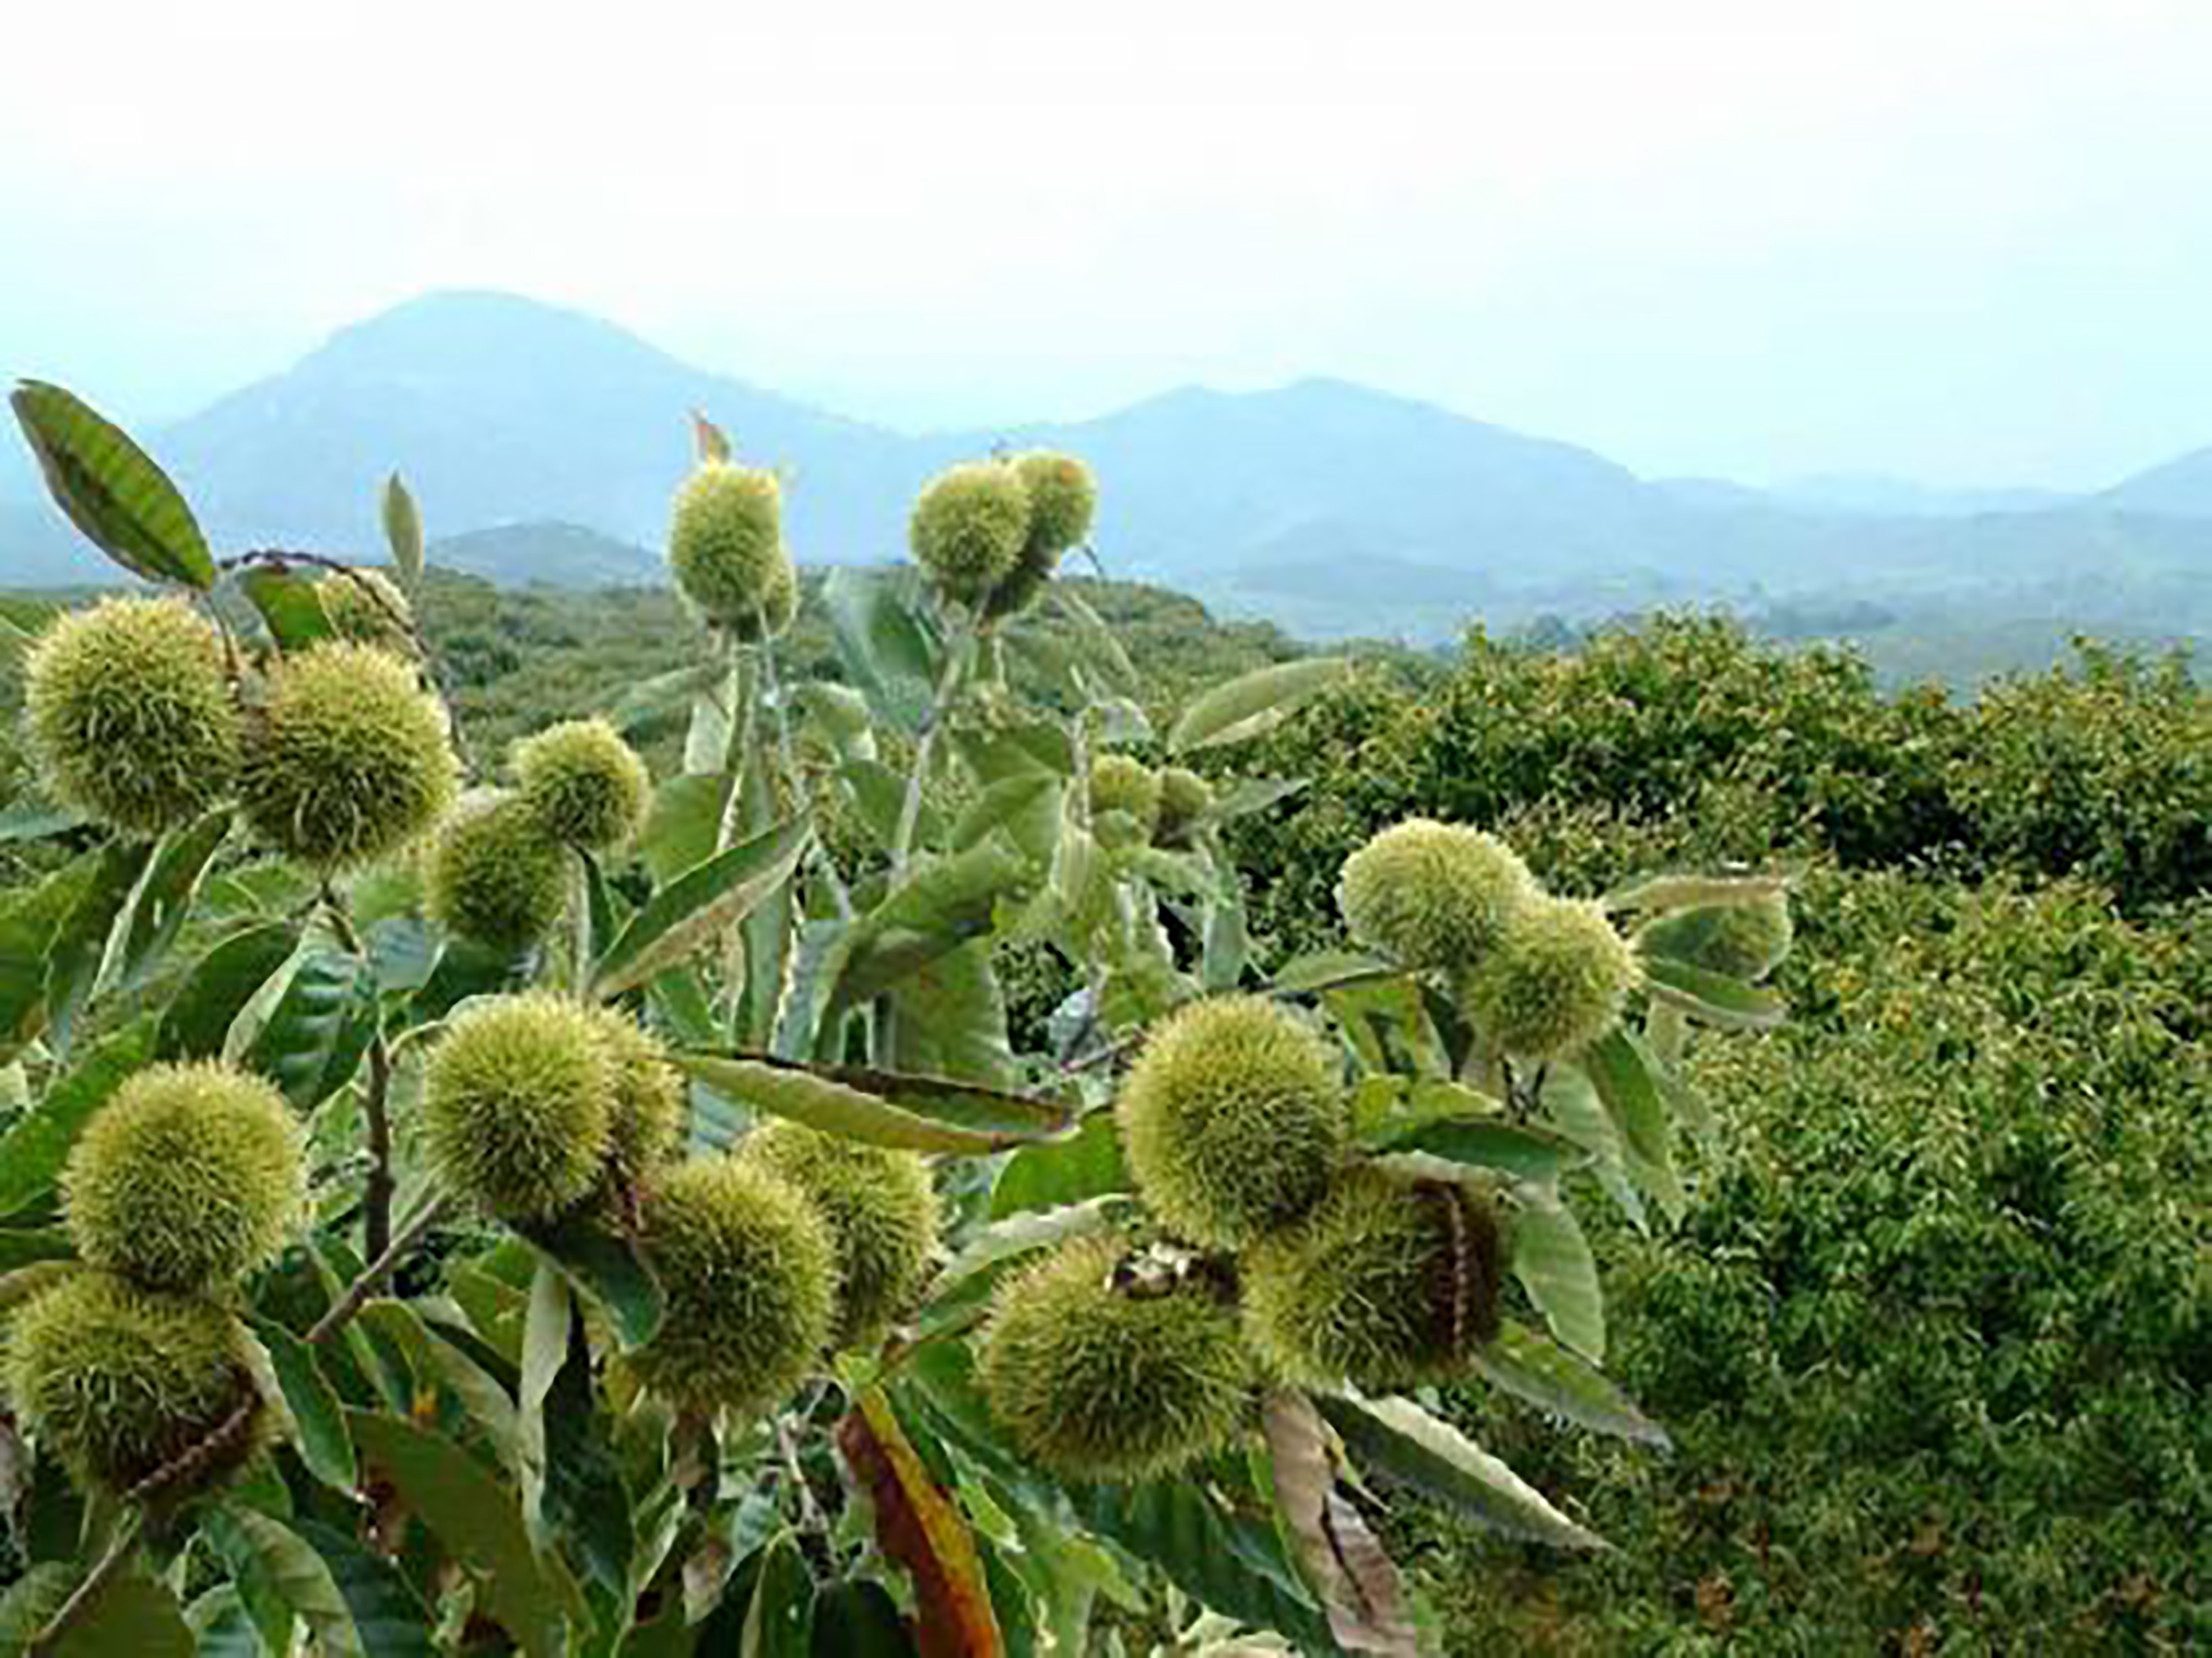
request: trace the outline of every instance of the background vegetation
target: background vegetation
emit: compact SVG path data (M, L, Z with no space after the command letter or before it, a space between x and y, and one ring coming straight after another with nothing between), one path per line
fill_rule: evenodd
M1611 1222L1596 1241L1615 1302L1615 1376L1675 1438L1671 1455L1565 1431L1477 1387L1447 1401L1497 1451L1621 1548L1580 1559L1501 1542L1407 1508L1393 1538L1443 1610L1451 1651L2188 1651L2212 1637L2203 1539L2212 1534L2212 699L2180 659L2148 662L2085 647L2064 667L1999 681L1970 701L1923 689L1886 694L1865 660L1838 648L1760 647L1732 623L1677 616L1541 644L1473 635L1452 658L1374 649L1351 684L1239 759L1241 769L1310 780L1301 793L1233 829L1262 967L1335 935L1333 886L1343 856L1387 823L1419 812L1498 827L1558 889L1587 892L1655 865L1783 861L1801 872L1801 946L1782 974L1792 1023L1698 1050L1695 1066L1725 1120L1680 1229ZM525 730L599 706L683 658L685 623L665 592L520 593L447 576L429 606L471 740L490 750ZM1086 584L1159 700L1297 652L1272 626L1218 626L1193 603L1153 589ZM1018 1017L1042 1018L1066 983L1047 955L1008 984ZM830 669L828 635L809 614L791 644L805 672ZM21 853L0 842L0 883L20 874ZM648 748L682 741L647 723L634 733Z

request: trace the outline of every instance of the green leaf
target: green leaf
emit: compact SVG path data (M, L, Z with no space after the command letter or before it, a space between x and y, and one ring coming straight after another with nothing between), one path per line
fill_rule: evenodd
M1469 1520L1513 1537L1561 1547L1603 1548L1602 1541L1559 1512L1502 1461L1491 1455L1449 1424L1406 1399L1362 1400L1324 1398L1316 1402L1353 1455L1368 1467L1444 1502Z
M1237 780L1217 795L1206 815L1207 821L1221 823L1262 811L1309 787L1310 779L1261 778Z
M1418 981L1407 975L1341 982L1322 993L1323 1001L1367 1071L1441 1079L1449 1078L1452 1068Z
M71 1594L79 1576L69 1564L50 1561L33 1566L0 1594L0 1658L21 1658L31 1639L37 1635Z
M300 938L299 928L289 922L270 922L246 927L220 941L190 971L161 1020L157 1056L165 1060L204 1059L222 1054L233 1022L263 985L291 957Z
M1364 1148L1376 1156L1414 1153L1468 1167L1504 1171L1522 1180L1549 1183L1571 1163L1582 1161L1579 1148L1565 1138L1536 1127L1521 1126L1494 1115L1449 1107L1423 1110L1417 1090L1414 1114L1390 1121L1361 1139Z
M96 1044L0 1138L0 1218L19 1213L50 1195L82 1129L130 1076L149 1061L155 1046L151 1018L138 1020Z
M1542 1081L1541 1102L1551 1127L1588 1153L1591 1174L1639 1231L1649 1233L1649 1223L1641 1188L1629 1175L1626 1154L1618 1128L1588 1077L1574 1066L1551 1066Z
M165 839L135 899L118 966L118 987L126 993L142 987L176 939L190 914L208 867L228 835L233 818L228 808L211 812L191 826Z
M1181 1590L1206 1607L1253 1626L1280 1631L1309 1652L1325 1653L1337 1650L1326 1620L1285 1551L1272 1515L1232 1510L1210 1484L1193 1480L1121 1486L1099 1485L1071 1493L1077 1512L1088 1529L1154 1566Z
M877 747L866 697L848 686L824 681L814 681L801 686L790 694L801 711L828 742L840 763L852 759L876 757Z
M324 1658L364 1658L367 1650L328 1564L309 1544L281 1521L241 1503L231 1503L211 1509L201 1521L206 1534L238 1576L257 1574L272 1590L277 1600L305 1623Z
M716 659L674 670L635 684L617 699L605 715L617 730L628 734L671 719L678 711L688 709L696 696L715 694L727 675L724 663Z
M788 879L812 837L805 821L793 818L707 861L656 893L641 909L595 966L590 987L594 997L610 1000L679 963L743 919L775 888Z
M293 1530L322 1558L347 1609L367 1658L433 1658L430 1613L398 1566L326 1523L304 1518L293 1521Z
M746 1614L739 1658L811 1658L813 1628L814 1584L794 1534L787 1530L769 1545L763 1556Z
M1054 582L1050 590L1058 606L1070 620L1082 659L1104 684L1125 695L1140 695L1145 682L1113 629L1088 604L1064 583Z
M40 1658L195 1658L192 1634L173 1594L166 1586L137 1570L126 1570L108 1582L78 1621L58 1640L42 1649Z
M954 855L920 860L878 908L856 924L847 944L844 965L831 1001L832 1011L854 1007L878 995L917 969L993 929L1000 902L1033 884L1037 872L1006 836L997 835Z
M263 1321L256 1331L267 1350L286 1405L298 1430L298 1448L311 1473L328 1486L349 1492L358 1483L358 1467L340 1399L322 1370L316 1350L282 1326Z
M860 689L883 719L911 734L918 734L932 705L940 670L939 648L918 610L908 601L902 582L886 573L840 566L830 570L822 582L821 595L847 680Z
M222 1584L201 1594L185 1611L198 1658L263 1658L265 1647L237 1589ZM0 1655L9 1651L3 1642L0 1642Z
M1086 1115L1076 1134L1063 1139L1022 1148L1008 1158L992 1189L991 1214L994 1219L1027 1212L1054 1209L1108 1194L1130 1192L1133 1185L1122 1157L1120 1137L1111 1109L1101 1109Z
M77 1015L88 1003L101 977L112 936L152 853L152 844L143 841L112 841L101 850L94 875L54 934L46 956L46 994L49 1046L65 1054Z
M1516 1188L1516 1209L1510 1231L1514 1272L1559 1340L1595 1362L1602 1363L1605 1344L1603 1303L1594 1257L1577 1221L1555 1194L1538 1187L1525 1185Z
M1629 1171L1669 1218L1679 1221L1686 1203L1673 1161L1670 1118L1659 1082L1650 1068L1648 1054L1626 1032L1618 1029L1577 1055L1577 1065L1587 1075L1619 1131L1626 1148Z
M757 1054L720 1054L687 1050L672 1054L673 1061L689 1075L750 1107L862 1142L916 1151L976 1155L1067 1133L1074 1121L1074 1108L1062 1102L943 1079L852 1066L803 1064Z
M638 851L658 885L665 886L712 858L730 786L728 774L715 770L683 774L665 780L656 787L646 824L637 841Z
M1169 748L1175 754L1243 740L1265 733L1306 704L1345 680L1351 672L1350 660L1341 658L1312 658L1271 665L1237 677L1203 694L1186 709L1170 733Z
M263 622L280 653L297 653L332 636L335 630L325 606L317 574L279 563L256 563L239 577L239 585Z
M248 1052L246 1064L274 1082L297 1109L307 1112L349 1082L376 1031L379 1017L375 977L370 964L347 952L332 948L310 948L299 960Z
M1670 874L1641 878L1607 893L1601 901L1607 910L1658 912L1684 908L1747 903L1787 891L1790 881L1784 876L1713 877L1699 875Z
M1608 1379L1582 1358L1524 1325L1510 1319L1504 1321L1498 1336L1477 1350L1474 1363L1486 1379L1499 1388L1564 1419L1595 1430L1668 1449L1672 1443L1664 1430L1648 1418Z
M420 1384L432 1382L451 1392L506 1466L520 1469L521 1451L517 1407L508 1388L484 1366L502 1357L489 1342L479 1342L460 1326L435 1329L409 1304L382 1297L366 1303L354 1323L404 1350Z
M557 1555L541 1558L534 1552L513 1496L484 1467L453 1442L396 1416L356 1410L349 1413L356 1442L366 1460L386 1474L410 1510L428 1526L444 1548L479 1577L485 1589L480 1607L503 1626L531 1658L560 1658L568 1647L567 1622L586 1623L590 1613L580 1590Z
M892 1068L911 1074L927 1074L999 1089L1013 1083L1017 1069L1007 1030L1006 1005L987 944L977 940L935 957L901 980L889 993L894 1013L894 1048L887 1057Z
M183 496L158 465L125 433L66 390L35 380L24 380L11 396L11 403L55 502L86 537L125 569L149 580L176 582L204 591L213 586L216 571L204 537Z
M1009 841L1033 863L1048 865L1057 843L1061 817L1063 780L1053 774L1040 771L1005 778L987 786L963 812L951 830L951 849L961 852L1003 830Z
M608 1594L621 1600L629 1598L629 1568L638 1544L630 1494L594 1394L592 1351L582 1318L569 1315L565 1321L567 1335L549 1380L540 1388L531 1370L532 1344L526 1337L523 1398L537 1410L544 1472L538 1504L542 1525ZM559 1284L559 1275L549 1271L542 1275ZM574 1307L563 1297L564 1311Z
M47 958L56 938L93 882L106 854L94 851L75 859L32 887L0 894L0 1061L4 1061L40 1034L43 1023L47 995Z
M1277 971L1268 987L1272 994L1286 997L1316 993L1336 988L1400 975L1403 969L1382 957L1358 952L1325 950L1293 957Z
M1646 988L1653 999L1677 1007L1693 1019L1723 1029L1768 1029L1783 1022L1786 1006L1776 993L1747 984L1740 979L1670 959L1653 957L1643 958Z
M589 1215L574 1212L550 1224L531 1229L530 1242L602 1303L624 1345L634 1348L649 1341L658 1331L664 1312L664 1298L659 1284L627 1241L601 1226Z
M941 1272L933 1286L933 1296L939 1295L979 1273L992 1271L1010 1260L1067 1240L1110 1229L1133 1212L1136 1206L1133 1195L1109 1193L1056 1208L1021 1212L994 1222L973 1236Z
M383 526L399 585L411 596L420 592L424 569L424 533L418 507L399 474L395 471L386 481L381 501Z

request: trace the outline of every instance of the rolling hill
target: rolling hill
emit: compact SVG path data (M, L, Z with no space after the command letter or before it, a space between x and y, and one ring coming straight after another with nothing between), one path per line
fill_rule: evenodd
M1312 379L1258 392L1175 390L1089 422L917 436L847 418L683 362L608 322L504 294L431 294L343 331L291 367L143 438L193 499L212 537L225 547L295 546L374 556L378 488L395 468L410 479L432 530L469 568L498 580L588 586L653 579L670 495L690 462L687 412L703 410L752 458L789 469L788 539L803 562L878 562L902 555L905 512L918 485L943 465L1004 444L1063 446L1091 459L1106 483L1100 553L1113 574L1174 586L1322 637L1354 632L1446 637L1476 608L1502 621L1547 610L1573 616L1679 599L1750 603L1778 594L1910 590L1948 595L2088 575L2120 594L2149 582L2193 607L2175 626L2212 629L2199 597L2212 568L2212 519L2187 516L2188 482L2148 473L2104 497L1973 496L1864 479L1762 492L1717 480L1644 481L1601 455L1340 380ZM76 543L21 465L0 470L0 582L24 586L100 579L104 567Z

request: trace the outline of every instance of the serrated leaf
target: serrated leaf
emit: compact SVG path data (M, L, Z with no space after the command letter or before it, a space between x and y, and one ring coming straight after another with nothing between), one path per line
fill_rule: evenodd
M311 1473L325 1484L340 1491L351 1491L358 1482L358 1468L340 1397L323 1372L316 1350L281 1326L264 1321L256 1331L267 1351L286 1406L298 1430L298 1448Z
M228 836L233 821L228 808L210 812L191 826L163 840L135 900L118 963L118 987L125 992L142 987L176 939L191 910L209 865Z
M1500 1461L1482 1449L1449 1424L1406 1399L1364 1400L1323 1398L1317 1404L1356 1458L1372 1470L1406 1483L1448 1504L1465 1517L1510 1536L1561 1547L1603 1548L1603 1541L1567 1517Z
M911 1074L924 1074L1001 1089L1015 1081L1016 1066L1008 1035L1006 1007L988 944L979 940L940 955L904 976L889 993L895 1044L887 1057L891 1068Z
M419 593L423 578L425 553L423 528L418 507L399 473L395 471L386 478L380 501L383 527L400 586L411 596Z
M796 817L706 861L661 890L639 910L596 964L592 976L591 993L599 999L611 999L676 965L740 921L777 886L788 880L811 839L811 829Z
M1341 658L1311 658L1279 664L1249 672L1204 693L1186 709L1171 731L1169 740L1170 752L1180 754L1260 736L1350 676L1350 660Z
M918 1605L917 1633L923 1658L997 1658L1006 1650L975 1540L956 1507L932 1479L908 1438L882 1388L862 1388L836 1430L836 1442L854 1478L873 1502L878 1545L909 1576Z
M854 758L876 758L877 746L866 698L849 686L817 680L799 687L792 695L810 722L828 741L841 764Z
M1606 1342L1603 1301L1594 1257L1577 1220L1553 1192L1525 1184L1516 1190L1516 1205L1510 1231L1512 1265L1516 1275L1559 1340L1596 1363L1602 1363Z
M484 1585L480 1608L501 1625L531 1658L559 1658L567 1649L568 1619L583 1624L590 1615L580 1590L558 1557L535 1553L512 1495L485 1467L450 1441L395 1416L356 1410L349 1413L356 1442L365 1459L388 1476L411 1511L423 1521L447 1552L467 1566Z
M149 1017L132 1023L95 1045L0 1138L0 1218L19 1213L50 1195L82 1128L129 1077L151 1060L154 1041L153 1023Z
M1671 1448L1671 1439L1610 1381L1583 1358L1518 1321L1504 1320L1498 1335L1474 1352L1475 1366L1490 1383L1556 1416L1589 1429L1663 1448Z
M520 1448L516 1404L506 1386L461 1344L468 1339L465 1331L435 1328L407 1303L380 1297L367 1302L355 1319L357 1325L390 1341L405 1352L419 1382L443 1387L453 1394L505 1465L520 1467ZM501 1357L488 1340L477 1349L490 1363Z
M376 1031L379 1017L376 983L372 966L344 950L314 947L301 955L248 1051L246 1064L274 1082L298 1111L307 1112L349 1082Z
M1070 620L1082 659L1104 684L1128 695L1139 694L1145 682L1119 638L1095 610L1064 583L1054 582L1050 590L1058 606Z
M671 1057L689 1075L754 1108L866 1143L918 1151L976 1155L1062 1135L1073 1125L1074 1108L1062 1102L948 1080L853 1066L803 1064L757 1054L718 1054L684 1049Z
M1723 1029L1757 1029L1771 1028L1781 1023L1787 1009L1779 994L1730 976L1664 957L1652 957L1642 960L1646 989L1654 999L1677 1007L1692 1018Z
M158 1056L166 1060L204 1059L222 1054L233 1022L260 988L291 957L300 938L299 928L289 922L270 922L246 927L218 942L189 973L161 1019Z
M55 501L82 534L126 570L149 580L177 582L204 592L213 586L216 571L204 537L182 495L158 465L123 431L63 387L24 380L11 396L11 404Z
M1275 1503L1324 1609L1335 1642L1349 1652L1385 1655L1387 1658L1419 1658L1416 1631L1407 1613L1405 1589L1395 1566L1352 1506L1338 1493L1328 1431L1311 1400L1295 1392L1274 1390L1263 1400L1261 1413Z

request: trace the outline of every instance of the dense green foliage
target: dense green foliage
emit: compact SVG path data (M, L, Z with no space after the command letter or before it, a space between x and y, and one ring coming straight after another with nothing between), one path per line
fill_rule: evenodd
M1463 1420L1545 1486L1584 1493L1594 1527L1637 1541L1615 1556L1567 1563L1419 1520L1423 1576L1445 1597L1456 1652L1701 1650L1734 1638L1758 1650L2185 1649L2212 1630L2201 1539L2212 1533L2212 1283L2203 1269L2212 1227L2212 700L2178 662L2150 667L2089 649L2075 667L2000 683L1972 703L1881 695L1848 657L1765 652L1723 623L1660 620L1554 657L1475 640L1450 679L1413 697L1375 679L1350 687L1267 743L1269 768L1313 774L1314 786L1285 810L1233 829L1259 871L1254 914L1285 943L1325 938L1339 861L1373 828L1416 811L1501 828L1551 882L1595 892L1639 866L1786 850L1812 868L1797 904L1798 951L1778 977L1796 1020L1777 1033L1697 1050L1692 1066L1721 1118L1680 1229L1609 1222L1595 1245L1625 1288L1613 1370L1678 1442L1672 1456L1556 1436L1489 1390L1459 1390Z
M15 794L0 988L0 1317L8 1320L10 1573L0 1629L136 1606L142 1643L286 1652L301 1622L335 1651L397 1629L414 1652L806 1650L832 1650L865 1606L890 1650L972 1655L1071 1649L1102 1591L1163 1640L1190 1603L1313 1652L1449 1650L2183 1649L2206 1637L2209 1175L2208 701L2184 671L2102 655L1966 702L1882 695L1848 655L1765 652L1724 623L1666 617L1550 652L1475 637L1457 662L1304 660L1266 630L1210 629L1162 595L1054 580L1003 609L968 581L835 573L773 651L753 626L695 627L660 593L583 608L422 576L419 519L395 483L397 586L422 622L385 653L321 641L339 623L281 554L212 562L164 479L106 444L101 531L245 639L249 836L216 810L138 841ZM102 1243L128 1212L256 1198L251 1169L191 1160L205 1125L140 1145L131 1102L161 1060L221 1056L252 1073L282 1188L185 1271ZM514 751L519 800L567 825L515 926L467 925L416 853L447 788L445 693L480 783L518 738L601 708L612 718ZM1798 872L1632 883L1634 872L1781 859ZM270 776L288 728L325 766ZM82 1511L54 1465L124 1503ZM1446 879L1470 852L1508 881Z

